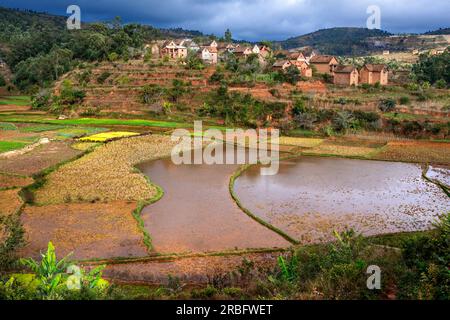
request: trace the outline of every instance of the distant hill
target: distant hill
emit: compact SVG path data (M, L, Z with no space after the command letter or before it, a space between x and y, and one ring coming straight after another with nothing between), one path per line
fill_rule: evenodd
M370 30L366 28L353 28L341 27L339 28L324 29L311 33L296 37L290 38L284 41L276 42L284 49L290 49L308 46L313 47L321 52L336 55L358 55L366 53L370 49L365 40L372 37L386 37L392 35L386 31L376 30Z
M62 16L54 15L42 12L37 12L29 10L22 10L0 7L0 42L9 42L12 36L20 32L26 32L32 30L44 30L64 31L66 27L66 23L68 16ZM148 31L146 35L150 40L155 38L158 39L173 38L192 37L206 37L202 32L193 30L185 30L181 28L165 29L156 28L149 25L143 25ZM84 25L87 29L93 23L85 23Z
M450 35L450 28L439 28L438 30L430 31L423 34L427 35Z

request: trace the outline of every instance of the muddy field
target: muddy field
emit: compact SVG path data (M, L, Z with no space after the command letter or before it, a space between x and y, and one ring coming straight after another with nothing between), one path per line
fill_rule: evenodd
M21 216L22 221L26 234L27 246L21 250L21 256L39 257L39 252L46 248L48 242L52 241L56 248L57 254L61 257L73 252L72 259L88 259L122 257L138 257L147 255L147 250L143 242L143 236L138 228L136 220L132 217L132 212L136 207L136 203L130 202L113 202L105 204L68 204L45 206L27 206Z
M25 154L5 159L0 159L0 172L12 173L22 175L33 175L47 168L55 165L59 163L76 157L81 152L71 148L69 144L65 142L55 142L57 141L42 145Z

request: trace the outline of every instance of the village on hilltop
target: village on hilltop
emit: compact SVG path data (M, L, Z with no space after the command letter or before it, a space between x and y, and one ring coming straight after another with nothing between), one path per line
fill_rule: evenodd
M388 85L389 71L387 65L383 64L366 64L360 69L351 65L340 65L336 56L318 54L315 50L296 51L278 50L273 51L269 46L262 44L256 44L252 46L231 43L212 41L208 43L198 44L191 39L180 39L178 40L167 40L157 41L151 44L145 45L145 50L151 53L153 58L162 58L166 57L172 60L178 60L182 61L188 57L189 52L193 52L206 64L210 64L214 65L223 59L228 54L232 54L240 59L248 58L251 55L255 55L263 66L274 60L271 67L275 71L284 71L293 66L297 67L301 76L305 78L311 78L313 75L313 69L320 74L327 74L331 76L334 84L344 86L356 86L360 84L375 84Z

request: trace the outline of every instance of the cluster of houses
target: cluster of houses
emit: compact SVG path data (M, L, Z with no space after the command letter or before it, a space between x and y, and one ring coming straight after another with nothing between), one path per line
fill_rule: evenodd
M269 47L262 45L254 45L253 47L230 43L213 41L199 45L191 39L180 39L178 40L173 40L159 41L146 45L145 49L151 52L152 56L161 58L166 57L170 59L185 59L188 55L189 52L195 52L198 56L204 62L208 64L217 64L219 60L225 53L232 53L239 57L246 57L252 54L257 54L262 63L271 53L271 49Z
M348 86L363 84L374 84L387 85L389 73L387 66L383 64L366 64L359 70L355 66L347 65L340 65L338 61L334 56L326 55L318 55L314 53L307 57L306 57L300 52L299 52L289 54L289 60L281 60L276 62L273 66L274 70L284 70L294 65L298 68L302 76L307 77L312 77L312 69L314 68L318 74L329 74L333 79L333 83L337 85Z
M313 49L309 54L300 51L296 52L280 52L284 58L275 62L271 68L275 71L282 71L287 69L292 66L297 67L302 77L311 78L313 75L313 67L318 74L329 74L333 79L334 84L346 86L357 85L361 83L371 84L380 83L382 86L388 84L388 70L386 65L376 64L367 64L359 70L356 67L347 65L340 65L336 57L328 55L319 55ZM179 39L177 40L171 40L159 41L146 45L145 49L152 54L153 57L158 58L166 57L170 59L182 60L186 58L189 52L195 52L204 63L211 64L217 64L220 59L226 53L232 53L239 58L245 58L253 54L257 56L262 64L266 63L269 57L277 56L277 52L273 53L270 47L263 45L257 45L250 46L232 43L220 42L214 40L200 45L191 39Z

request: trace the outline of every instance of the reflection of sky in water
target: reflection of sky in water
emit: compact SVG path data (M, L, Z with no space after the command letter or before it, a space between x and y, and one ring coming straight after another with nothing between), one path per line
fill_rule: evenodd
M427 175L429 178L438 180L440 182L448 186L450 186L450 169L441 167L434 167L430 166Z
M282 161L278 176L260 176L257 168L252 168L247 171L236 181L235 190L243 205L255 213L295 236L306 232L305 228L311 227L316 223L305 220L312 219L323 225L331 222L331 228L335 225L348 224L368 234L421 229L426 228L438 215L450 210L448 197L436 186L423 180L421 176L421 169L418 165L392 162L303 157L299 160ZM293 225L298 225L298 231Z

